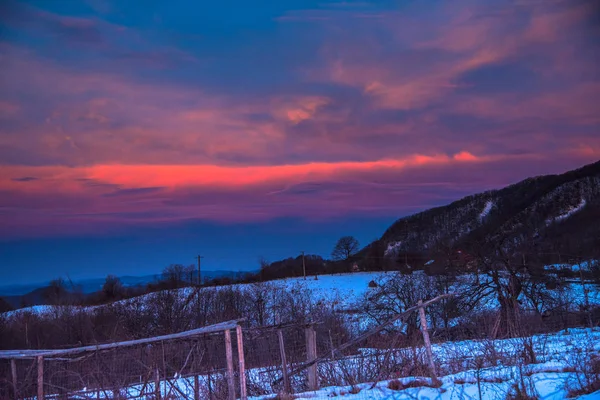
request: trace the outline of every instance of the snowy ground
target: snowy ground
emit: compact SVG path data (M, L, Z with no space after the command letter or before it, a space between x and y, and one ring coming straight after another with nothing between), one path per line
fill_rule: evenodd
M290 289L294 288L307 290L315 301L323 300L338 302L338 306L342 308L351 307L362 298L369 289L368 285L370 281L379 279L386 274L375 272L358 272L352 273L325 275L319 275L317 280L314 276L308 276L305 281L302 277L296 278L288 278L266 282L266 284L277 288ZM30 312L42 315L51 313L56 310L57 306L41 305L28 307L4 313L4 316L9 316L24 312ZM195 289L185 288L177 290L179 295L184 298L190 294ZM253 284L236 284L232 286L241 290L250 290ZM202 290L221 290L231 287L227 285L214 288L210 287ZM129 299L116 302L127 304L135 299ZM77 307L80 309L84 308L90 310L101 306L95 306L91 307ZM148 296L152 296L154 294L141 295L141 299ZM78 308L73 306L64 306L67 307Z
M462 375L456 376L446 376L441 379L442 385L437 388L427 386L432 384L430 378L406 378L393 381L385 381L377 383L374 388L372 383L359 384L354 386L326 388L315 392L308 392L294 395L294 399L328 399L333 397L351 400L402 400L407 399L432 400L505 400L514 389L512 389L514 382L520 379L518 373L514 369L505 369L513 373L512 378L502 382L495 382L495 377L481 376L479 385L475 379L464 382ZM526 376L525 381L529 391L534 395L533 399L548 400L558 400L567 398L568 392L564 387L576 374L561 372L541 372ZM585 400L600 399L600 391L594 393L577 397L578 400ZM277 399L276 395L269 396L252 397L248 400L262 400ZM397 387L394 382L401 382ZM405 389L403 387L416 385Z
M523 344L528 338L490 341L472 341L450 342L434 345L433 350L442 385L436 386L429 377L403 376L375 383L359 381L365 358L350 357L346 359L319 364L320 376L332 367L341 370L337 373L341 382L349 375L359 382L351 386L329 386L313 392L295 393L293 399L327 399L335 397L351 400L380 400L419 399L460 400L464 399L483 400L506 400L515 383L519 383L534 398L544 400L557 400L567 398L569 392L586 384L589 375L584 374L586 362L591 357L600 355L600 328L590 329L573 329L552 334L534 336L530 338L536 357L535 362L525 362L522 356ZM162 394L170 393L175 399L180 392L193 399L193 378L179 378L175 375L168 384L161 382ZM270 383L274 377L271 371L262 368L247 370L249 387L267 392L271 391ZM122 395L139 397L141 385L121 390ZM287 399L274 394L250 397L251 400ZM579 397L580 400L600 399L600 392ZM379 357L382 353L374 354L375 350L364 349L363 353L371 353L373 358ZM399 348L393 357L408 356ZM206 381L206 377L200 376L201 385ZM151 383L147 392L154 392ZM71 398L87 398L83 395Z
M315 302L326 301L338 310L353 309L359 305L370 290L369 285L371 281L379 282L390 277L394 273L370 272L358 272L356 273L349 273L326 275L319 275L317 280L314 276L308 276L305 280L301 278L289 278L271 281L264 283L270 287L288 290L305 290ZM570 283L562 292L555 292L557 296L570 301L575 308L585 303L583 286L578 283ZM7 317L24 312L31 312L39 315L50 314L57 311L58 306L38 305L4 313L3 316ZM590 305L600 305L600 290L596 285L586 284ZM252 289L253 284L236 284L231 286L209 287L201 290L222 290L233 287L243 291ZM121 300L116 304L131 304L141 302L147 297L156 295L151 293L134 299ZM481 303L484 307L493 308L497 307L494 295L487 300L483 299ZM190 295L194 289L189 288L177 289L179 296L183 299ZM67 306L61 306L65 308L92 310L100 306L85 307ZM460 282L454 289L458 292L462 291ZM468 276L463 276L464 280L469 281Z
M600 355L600 329L572 329L555 334L535 336L531 338L537 359L535 363L524 363L520 356L525 338L491 341L473 341L451 342L435 345L433 349L437 367L441 371L458 370L452 373L440 374L441 386L435 387L430 377L400 377L375 383L371 382L356 384L352 386L332 386L313 392L297 393L295 399L325 399L333 397L341 397L348 400L387 399L436 399L443 400L464 399L505 400L514 388L515 382L525 387L529 394L540 400L555 400L567 398L570 390L579 389L589 377L582 372L585 368L585 363L588 358ZM490 358L486 366L484 360L490 357L490 346L499 352L496 365L489 365L494 360ZM600 399L600 391L592 394L578 397L582 400ZM251 397L252 400L262 400L275 399L275 395Z

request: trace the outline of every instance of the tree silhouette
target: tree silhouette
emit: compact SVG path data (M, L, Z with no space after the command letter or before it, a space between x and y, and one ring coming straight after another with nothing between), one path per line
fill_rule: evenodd
M102 288L102 292L105 298L109 300L116 299L123 294L123 286L119 278L113 275L108 275Z
M344 236L338 240L333 250L331 255L333 259L338 261L343 260L348 260L352 256L358 252L359 248L359 243L357 239L352 236Z

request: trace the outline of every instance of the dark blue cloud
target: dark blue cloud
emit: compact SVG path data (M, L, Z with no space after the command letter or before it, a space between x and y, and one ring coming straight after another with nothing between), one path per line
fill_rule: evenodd
M17 182L26 182L38 180L40 178L32 177L28 177L30 176L26 177L13 178L10 180Z
M487 65L481 67L467 72L461 76L457 81L458 87L457 94L470 93L475 93L484 95L488 94L507 93L530 93L541 90L543 83L543 79L528 65L521 62L512 62Z
M161 187L149 187L145 188L123 189L119 189L112 192L101 195L104 197L122 197L142 195L159 193L161 191L165 189Z

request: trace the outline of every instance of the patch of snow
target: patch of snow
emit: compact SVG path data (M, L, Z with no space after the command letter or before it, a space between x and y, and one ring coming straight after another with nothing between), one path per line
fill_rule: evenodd
M386 250L385 251L384 255L387 256L391 254L395 254L398 249L402 244L401 240L397 242L390 242L388 245Z
M483 210L482 211L479 216L479 220L482 221L488 216L494 205L494 203L492 200L488 200L485 205Z
M543 269L550 271L558 271L566 268L574 272L585 271L591 271L592 267L597 266L598 260L587 260L589 261L584 261L578 264L561 263L555 264L545 265Z
M578 400L596 400L600 399L600 391L596 391L596 392L586 395L579 396L577 399Z
M564 220L568 218L574 214L582 210L586 205L586 200L582 198L580 202L577 206L573 207L572 207L562 214L559 215L553 218L546 220L546 225L549 225L555 222L563 221Z

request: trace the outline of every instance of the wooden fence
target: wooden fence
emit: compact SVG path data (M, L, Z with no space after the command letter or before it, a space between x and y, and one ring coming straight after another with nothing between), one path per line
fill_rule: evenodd
M300 390L317 390L320 384L319 363L325 364L356 353L358 344L414 312L420 313L423 336L428 349L427 356L432 379L437 379L430 348L424 307L451 295L443 295L414 306L387 322L349 341L335 344L331 337L317 340L317 323L267 326L243 329L243 320L234 320L174 334L128 341L65 349L39 350L12 350L0 351L0 398L29 399L42 399L93 398L199 399L232 400L238 398L246 400L248 396L282 392L290 393ZM382 371L377 373L380 379Z

